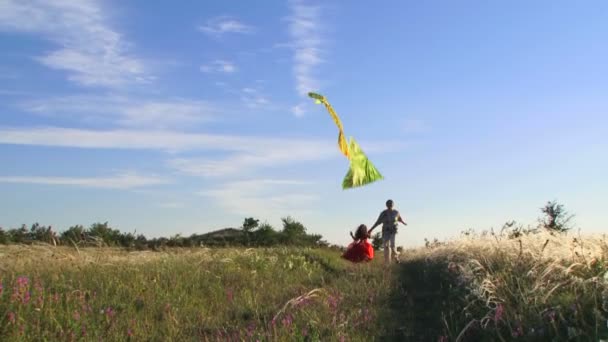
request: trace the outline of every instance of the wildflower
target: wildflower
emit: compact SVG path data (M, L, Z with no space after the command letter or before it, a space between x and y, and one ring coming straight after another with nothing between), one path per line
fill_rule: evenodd
M17 285L20 287L27 287L29 283L29 278L28 278L24 276L19 276L17 280Z
M81 333L82 337L85 337L87 332L86 326L84 324L81 328Z
M502 303L500 304L498 304L497 308L496 308L494 317L494 321L497 322L501 320L504 312L504 307Z
M0 297L2 295L3 291L3 285L0 281Z
M524 335L523 327L522 327L520 323L512 332L512 337L519 337Z
M8 315L8 319L10 324L14 324L16 321L16 316L14 312L9 312Z
M226 292L227 300L230 302L234 301L233 300L233 293L232 289L227 289Z
M338 306L338 298L332 295L330 295L327 300L328 300L329 305L332 310L337 310Z
M115 312L111 307L107 307L105 311L106 316L111 319L112 318L115 316Z
M292 324L293 320L291 315L289 314L285 316L282 321L284 327L290 327Z
M134 336L133 332L130 327L129 329L128 327L127 332L127 336L132 337Z
M248 337L252 337L253 335L253 333L255 329L255 324L256 323L252 322L248 325L247 329L247 333Z
M73 319L76 321L80 320L80 315L78 311L74 310L73 315Z

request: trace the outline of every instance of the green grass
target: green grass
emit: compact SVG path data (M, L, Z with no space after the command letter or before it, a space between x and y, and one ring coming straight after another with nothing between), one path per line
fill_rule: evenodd
M0 341L73 341L77 340L136 341L451 341L549 340L596 341L607 319L608 299L607 259L608 247L604 238L577 239L539 234L520 239L505 239L495 236L464 239L429 248L410 249L401 255L401 264L384 270L380 254L369 264L352 264L341 259L339 251L324 249L286 248L250 249L172 249L156 252L136 252L107 248L72 249L64 247L32 246L0 246Z
M231 338L235 340L302 340L369 340L376 330L374 301L385 295L380 265L354 265L339 259L337 252L309 249L215 249L177 250L169 252L129 252L106 249L87 249L77 253L68 249L11 247L1 259L11 261L1 275L3 287L0 303L0 312L3 318L0 333L3 341L19 340L25 337L38 340L62 340L83 339L124 340L131 336L133 340L170 341L197 340L222 341Z

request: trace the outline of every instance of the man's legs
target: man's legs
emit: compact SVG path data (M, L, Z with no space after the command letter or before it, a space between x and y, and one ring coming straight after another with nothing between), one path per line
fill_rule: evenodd
M396 233L392 233L391 235L390 242L390 246L391 254L393 261L398 262L399 260L397 256L398 254L395 248L395 245Z
M388 232L384 231L382 236L383 240L383 244L384 262L386 265L390 264L391 258L391 253L393 258L396 258L395 249L395 233Z

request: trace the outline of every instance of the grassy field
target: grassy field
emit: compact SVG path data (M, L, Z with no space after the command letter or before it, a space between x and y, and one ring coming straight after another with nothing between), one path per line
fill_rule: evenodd
M601 328L605 327L608 304L608 280L606 276L607 245L604 237L568 237L536 234L518 239L508 239L490 235L465 238L433 246L407 250L401 256L402 263L385 270L379 258L368 264L355 265L340 259L338 251L325 249L283 248L255 249L174 249L138 252L107 248L80 249L45 246L0 246L0 341L73 341L77 340L138 341L359 341L386 340L417 341L542 340L564 340L597 341Z

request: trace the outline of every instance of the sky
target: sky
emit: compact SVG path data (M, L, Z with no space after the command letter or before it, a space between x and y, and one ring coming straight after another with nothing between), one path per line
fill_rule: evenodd
M608 3L604 1L458 1L384 1L373 4L351 1L184 1L0 0L0 227L9 228L37 222L61 231L72 225L107 221L112 227L153 237L202 233L226 227L239 227L248 216L281 228L281 218L291 216L332 243L346 244L358 224L372 225L390 198L409 224L399 229L397 245L409 247L423 244L425 239L457 237L463 229L497 229L510 220L534 225L545 202L556 200L575 216L573 223L581 233L605 232L608 149ZM385 179L363 187L343 191L341 184L349 163L337 148L337 129L326 109L306 96L309 90L325 95L342 120L347 138L353 136Z

